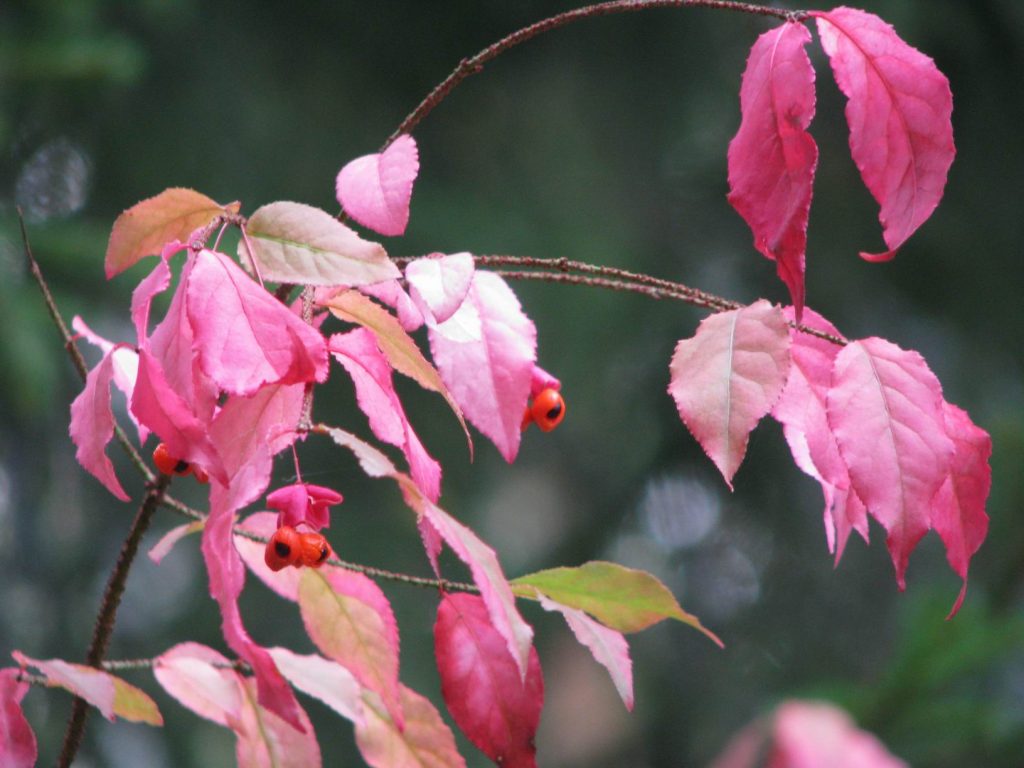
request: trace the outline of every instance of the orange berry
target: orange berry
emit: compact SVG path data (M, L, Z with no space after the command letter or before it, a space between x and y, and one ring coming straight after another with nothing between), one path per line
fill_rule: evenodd
M167 475L177 475L181 476L189 474L191 467L189 463L172 456L169 452L165 444L161 441L153 452L153 459L154 463L160 472Z
M266 545L265 554L265 563L272 570L276 572L289 565L298 565L301 548L301 535L293 528L289 526L282 526L276 530Z
M301 533L300 537L299 552L299 560L302 565L314 568L318 568L327 560L331 553L331 549L325 537L318 533Z
M541 391L534 399L530 411L532 418L543 432L548 432L556 428L565 417L565 402L559 391L551 388L547 388Z

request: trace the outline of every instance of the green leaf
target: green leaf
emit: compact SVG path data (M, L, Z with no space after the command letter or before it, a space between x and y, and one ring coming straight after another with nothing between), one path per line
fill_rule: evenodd
M308 285L333 286L360 286L400 277L400 272L390 260L381 244L363 240L353 231L324 211L308 205L293 202L279 201L260 207L249 219L245 229L248 238L242 238L238 246L238 253L243 265L250 266L253 256L258 264L260 275L270 281ZM249 254L247 239L256 253Z
M121 718L134 722L141 722L156 726L163 726L163 719L153 699L142 690L115 676L111 676L115 688L114 713Z
M108 279L133 265L145 256L158 255L165 244L176 239L184 240L196 229L210 223L218 216L237 213L239 206L238 202L222 206L201 193L185 188L169 188L156 196L142 201L123 212L116 220L110 235L105 260L105 268Z
M560 604L586 611L609 628L626 633L638 632L668 618L687 624L702 632L721 647L725 647L718 637L702 625L698 618L683 610L670 591L656 578L647 572L631 569L609 562L593 561L578 567L560 567L521 576L511 582L515 595L530 599L537 599L537 592Z

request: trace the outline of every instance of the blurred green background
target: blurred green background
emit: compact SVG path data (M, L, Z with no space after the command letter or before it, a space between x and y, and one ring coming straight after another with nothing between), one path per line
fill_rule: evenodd
M912 557L906 594L898 594L880 527L868 548L858 538L835 570L824 541L819 488L793 466L777 424L761 425L731 493L680 423L666 390L671 349L703 316L688 306L584 288L530 283L513 286L538 328L540 363L563 379L569 418L554 434L530 431L513 467L481 438L471 465L459 429L441 399L404 387L412 422L446 471L442 504L496 547L509 574L603 558L651 570L727 642L723 652L683 625L660 625L632 638L637 706L627 714L605 675L557 619L524 605L537 630L548 695L538 742L542 766L704 766L738 728L788 696L823 698L839 703L914 767L1024 765L1024 315L1024 131L1024 5L1015 0L866 0L903 38L933 57L952 82L957 153L943 204L891 264L868 265L855 254L882 247L876 210L849 157L841 97L815 42L819 113L811 128L821 150L808 253L808 301L851 337L878 335L924 354L952 400L994 437L991 533L973 565L966 607L952 623L943 620L960 587L935 534L927 536ZM0 4L0 659L16 648L39 658L83 659L102 587L135 509L115 501L76 465L67 432L68 405L81 388L25 268L13 207L24 208L34 249L67 318L77 313L110 338L129 341L128 298L145 265L106 283L101 265L110 225L121 210L170 186L189 186L250 212L262 203L288 198L335 210L334 175L347 160L375 150L421 98L459 62L510 31L573 5L565 2L201 3L196 0L48 1ZM422 160L408 233L384 243L394 256L461 251L571 258L648 272L743 301L788 297L726 199L726 147L738 124L738 87L748 48L774 22L718 10L651 10L574 24L511 51L466 82L416 130ZM133 569L110 657L150 657L185 639L224 648L194 536L157 567L143 556ZM342 557L417 574L428 570L408 512L391 486L365 481L347 455L312 440L301 448L305 478L345 492L329 536ZM216 766L232 761L233 736L183 710L142 671L128 677L154 695L167 721L164 730L92 718L78 766ZM402 631L402 680L439 702L430 642L435 593L386 584ZM310 651L295 609L252 580L242 602L247 623L258 641ZM47 765L55 759L71 700L64 692L32 690L24 703ZM359 765L350 725L306 698L328 765ZM336 376L317 404L317 416L369 435L343 376ZM181 521L161 511L145 544ZM142 483L118 454L120 476L137 495ZM201 505L198 490L187 480L174 493ZM470 766L487 762L459 736Z

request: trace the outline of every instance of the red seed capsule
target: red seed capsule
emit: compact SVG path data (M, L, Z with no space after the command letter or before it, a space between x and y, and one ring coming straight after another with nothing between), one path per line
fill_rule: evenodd
M183 476L189 474L192 470L191 465L189 463L172 456L165 445L162 441L156 448L153 453L153 459L154 463L161 473L169 475L176 475Z
M298 565L302 546L301 535L293 528L289 526L282 526L276 530L266 545L265 554L265 563L272 570L276 572L290 565Z
M533 420L543 432L548 432L556 428L564 418L566 409L564 399L556 389L549 388L541 391L534 399L530 411Z
M331 549L325 537L318 533L300 533L299 563L308 567L318 568L328 559L331 553Z

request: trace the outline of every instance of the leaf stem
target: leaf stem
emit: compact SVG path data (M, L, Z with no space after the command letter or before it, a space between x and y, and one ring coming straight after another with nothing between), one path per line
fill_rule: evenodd
M108 648L115 624L117 611L124 591L129 571L137 553L140 541L146 531L170 481L170 476L161 475L149 488L124 541L116 563L109 577L96 620L86 659L86 665L99 668ZM80 745L89 709L84 699L75 696L57 765L61 768L69 768Z
M807 16L805 11L790 11L743 2L733 2L726 0L613 0L570 10L533 23L510 34L490 45L471 57L462 59L454 70L428 94L414 110L408 115L388 138L380 150L383 151L401 135L412 131L466 78L483 70L484 65L508 50L539 35L584 19L658 8L700 7L735 11L787 20L799 20Z

